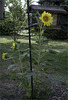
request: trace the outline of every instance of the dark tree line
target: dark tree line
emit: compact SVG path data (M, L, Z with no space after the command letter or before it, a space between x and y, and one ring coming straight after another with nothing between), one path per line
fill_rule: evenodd
M60 6L61 5L67 4L68 2L68 0L39 0L39 2L38 3L43 5L45 1L46 2L49 2L51 4Z

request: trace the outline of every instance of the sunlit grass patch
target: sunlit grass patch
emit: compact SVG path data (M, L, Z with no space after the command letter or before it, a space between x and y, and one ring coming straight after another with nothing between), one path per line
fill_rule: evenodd
M0 43L8 43L13 41L13 39L9 36L1 36L0 39Z
M62 51L61 52L68 49L68 43L64 41L49 41L48 47L49 46L51 48L58 50Z

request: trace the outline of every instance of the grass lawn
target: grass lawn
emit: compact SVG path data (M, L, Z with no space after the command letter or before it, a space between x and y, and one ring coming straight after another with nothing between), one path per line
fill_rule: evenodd
M59 81L65 81L67 78L67 68L68 54L68 50L67 52L68 48L68 43L65 41L60 41L56 40L58 41L52 40L50 40L47 47L47 44L46 46L44 42L43 46L43 50L46 50L51 49L59 52L59 54L47 54L47 56L46 56L42 59L46 60L46 58L51 59L53 59L52 63L50 60L51 64L51 66L48 65L47 68L48 66L48 73L51 77L50 78L52 81L56 81L54 80ZM8 87L12 87L12 85L9 80L9 75L10 71L9 73L7 69L8 68L8 64L9 65L11 61L6 61L2 60L2 54L3 52L7 52L7 51L11 46L13 41L11 37L9 36L1 36L0 39L0 79L2 83L3 81L3 84L6 80L10 82L9 83L11 86ZM28 47L29 46L28 41L29 43L28 38L28 37L23 36L19 36L18 42L19 41L24 42L24 47ZM34 39L35 37L36 36L32 37L32 45L36 46L35 45L37 44L35 40ZM3 93L4 95L4 91L2 91ZM6 93L5 95L7 95Z

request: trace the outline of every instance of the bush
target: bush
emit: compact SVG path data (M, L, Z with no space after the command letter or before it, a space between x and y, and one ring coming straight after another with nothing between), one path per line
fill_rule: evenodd
M17 34L17 32L14 32L14 26L13 28L14 24L14 23L8 20L9 21L2 21L0 24L0 35L10 35Z
M61 29L47 29L44 34L47 38L56 39L54 40L61 39L67 39L68 38L67 34L68 33Z

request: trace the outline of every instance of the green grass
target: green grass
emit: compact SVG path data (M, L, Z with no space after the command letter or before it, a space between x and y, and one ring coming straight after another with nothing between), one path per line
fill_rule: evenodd
M67 61L68 59L67 60L68 56L67 48L68 50L68 45L66 41L56 41L50 40L48 46L44 44L43 45L43 51L49 49L50 49L60 52L60 54L59 55L53 54L48 54L47 57L46 56L42 59L46 60L46 58L51 59L50 58L54 60L52 63L50 60L51 66L48 66L47 65L49 74L62 75L60 76L66 77L67 75ZM8 75L8 73L9 73L7 69L9 64L10 64L11 61L6 61L2 60L2 54L3 52L7 52L7 50L11 47L13 39L9 36L4 36L0 37L0 60L1 58L0 63L0 67L1 65L0 69L1 73L0 71L1 75L1 79L5 79L4 76L5 78L5 74L7 79ZM28 47L29 46L28 42L29 43L28 37L22 36L20 37L19 37L18 41L20 41L24 43L25 45L24 46ZM35 45L37 44L35 40L33 39L36 37L32 37L32 45L36 46ZM24 48L23 46L22 48Z
M46 49L47 53L46 51L44 55L48 55L46 56L44 56L42 60L42 62L47 60L48 59L52 59L49 61L50 65L46 65L43 67L47 68L46 67L48 68L47 73L43 74L45 73L40 74L42 78L41 83L42 86L44 91L46 90L47 93L48 89L47 91L46 88L46 84L55 84L57 82L61 82L61 85L67 86L67 81L66 83L67 75L67 69L68 53L68 43L65 41L58 41L50 40L47 46L45 43L41 46L43 47L42 51L45 51ZM3 60L2 57L2 53L4 52L8 52L8 51L12 45L13 40L12 37L8 36L4 36L0 37L0 79L2 83L3 87L2 86L1 94L7 98L14 94L16 94L12 91L16 91L15 88L16 85L15 85L17 81L17 83L21 80L18 80L18 78L14 80L11 81L10 78L11 74L11 70L7 70L7 69L11 62L11 60ZM23 45L21 47L22 51L24 48L28 48L29 46L29 40L28 40L29 38L24 36L20 36L18 40L18 41L23 42ZM36 49L37 44L36 40L35 42L36 36L33 36L32 39L31 44L32 42L32 47L33 45ZM56 51L60 53L58 54L54 54L50 53L49 54L47 50L49 49L49 50L51 49ZM38 69L37 65L33 65L33 69L36 68L34 69ZM8 91L6 92L5 92L5 86ZM42 89L41 91L40 89L41 93L43 93ZM48 75L47 77L49 78L46 78L46 76L47 74ZM43 95L40 97L41 98L43 97ZM44 40L46 39L44 36ZM26 64L27 63L23 64L26 65ZM18 57L17 54L16 56ZM29 66L28 69L29 71ZM37 94L36 92L35 95ZM8 89L9 87L9 91ZM44 98L45 96L44 94Z
M54 71L55 74L56 72L62 75L66 75L67 73L67 62L68 58L67 60L68 56L68 50L67 52L68 48L68 44L66 42L62 41L50 41L48 47L48 49L51 49L56 51L60 53L61 54L52 54L48 55L48 56L56 61L52 62L52 67L53 68L49 67L54 70L51 71Z

